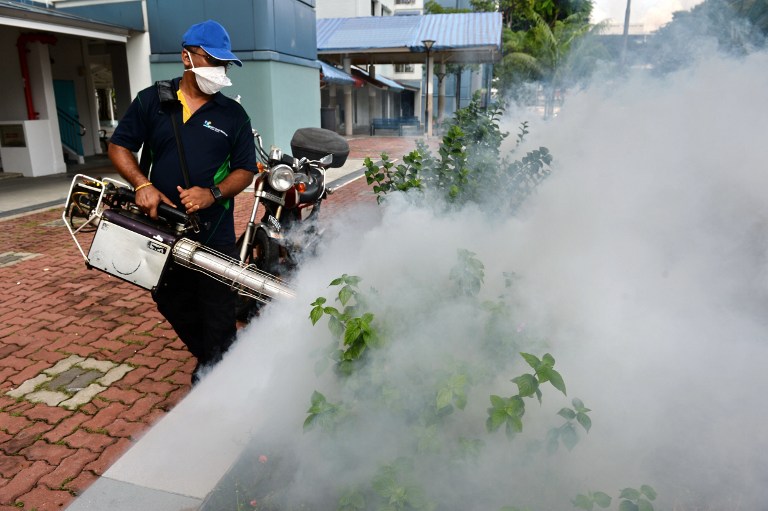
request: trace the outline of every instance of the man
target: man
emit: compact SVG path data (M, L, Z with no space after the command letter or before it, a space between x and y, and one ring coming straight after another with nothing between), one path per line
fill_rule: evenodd
M201 232L190 236L203 244L228 255L236 255L234 225L234 197L250 184L257 169L250 120L240 104L218 92L223 87L231 84L226 71L232 63L242 67L241 61L232 53L228 32L215 21L209 20L192 26L183 36L181 58L184 68L183 77L172 80L166 95L179 100L161 103L157 85L141 91L132 103L113 134L108 153L113 164L124 179L128 180L136 192L136 204L152 218L156 218L158 205L162 202L198 215ZM229 287L202 273L172 264L152 295L159 309L197 360L191 383L199 381L201 370L219 361L234 339L236 331L235 294ZM176 118L178 131L188 168L190 186L186 188L172 117ZM151 172L146 176L134 155L143 146L142 164L146 156L151 156Z

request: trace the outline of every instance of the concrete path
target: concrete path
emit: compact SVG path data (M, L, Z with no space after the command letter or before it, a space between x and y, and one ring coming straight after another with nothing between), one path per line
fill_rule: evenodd
M105 485L100 478L125 454L128 461L147 451L142 442L161 419L173 421L175 408L190 391L190 375L195 362L168 324L159 316L148 292L97 271L87 270L60 217L61 207L50 209L52 204L63 205L70 177L0 179L0 217L0 511L104 510L139 509L195 509L200 497L152 490L130 482L140 467L126 462ZM350 139L352 166L359 166L365 155L377 159L382 151L398 159L415 148L416 137L363 137ZM321 213L329 216L350 203L376 200L362 178L332 193ZM246 221L252 199L246 192L237 200L236 217L239 232ZM92 170L104 176L110 168ZM331 179L344 179L343 175L329 175Z

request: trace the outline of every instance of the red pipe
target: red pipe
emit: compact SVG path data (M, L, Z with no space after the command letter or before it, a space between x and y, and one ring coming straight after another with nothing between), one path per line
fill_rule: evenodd
M39 42L45 44L56 44L57 40L56 37L48 34L32 33L20 35L17 40L17 46L19 57L21 72L24 83L25 100L27 109L28 119L33 120L37 119L39 114L35 110L33 103L27 55L28 51L26 46L28 42Z

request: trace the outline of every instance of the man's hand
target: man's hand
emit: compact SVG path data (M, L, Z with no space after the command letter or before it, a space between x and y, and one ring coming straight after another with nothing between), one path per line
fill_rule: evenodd
M187 214L193 213L211 206L215 201L211 192L210 189L197 186L194 186L188 189L185 189L180 186L176 186L179 192L181 201L186 210Z
M140 188L136 193L135 199L138 207L152 218L157 220L157 208L161 202L165 203L175 208L173 202L153 186L142 186L147 183L147 179L140 169L137 161L132 152L126 148L110 142L108 150L108 155L114 166L118 170L119 174L136 188Z
M156 188L153 186L145 186L136 192L135 200L137 205L141 210L149 215L153 220L158 218L157 210L160 203L164 203L174 208L177 208L175 204Z

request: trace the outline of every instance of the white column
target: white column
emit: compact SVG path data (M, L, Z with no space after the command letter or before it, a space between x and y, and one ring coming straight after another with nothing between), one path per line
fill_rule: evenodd
M428 67L427 71L426 96L426 106L428 111L428 115L426 120L427 124L427 137L432 137L432 118L434 113L433 106L433 95L432 82L434 78L434 58L430 55L427 65Z
M440 78L438 86L438 94L437 117L438 125L442 125L443 119L444 118L445 100L446 82L445 84L446 70L446 63L440 63L439 68Z
M36 176L61 173L66 172L66 165L64 161L55 98L50 58L49 46L38 42L28 43L28 62L33 100L35 109L39 114L38 119L46 121L42 123L28 123L25 127L26 135L37 140L26 140L30 151L36 153L31 155L31 176ZM37 145L41 150L33 149Z
M80 115L81 122L86 126L86 133L83 138L84 150L84 155L97 154L102 154L98 131L100 127L98 111L98 102L96 96L96 91L92 75L90 72L90 63L87 40L84 37L81 41L81 48L83 67L89 71L84 73L85 79L86 96L88 100L87 105L87 112ZM85 137L89 138L87 145Z
M146 0L142 0L142 9L144 20L145 31L129 37L126 46L130 86L130 95L132 99L142 90L152 84L149 59L151 52L148 26ZM181 54L181 48L179 48L179 54Z

